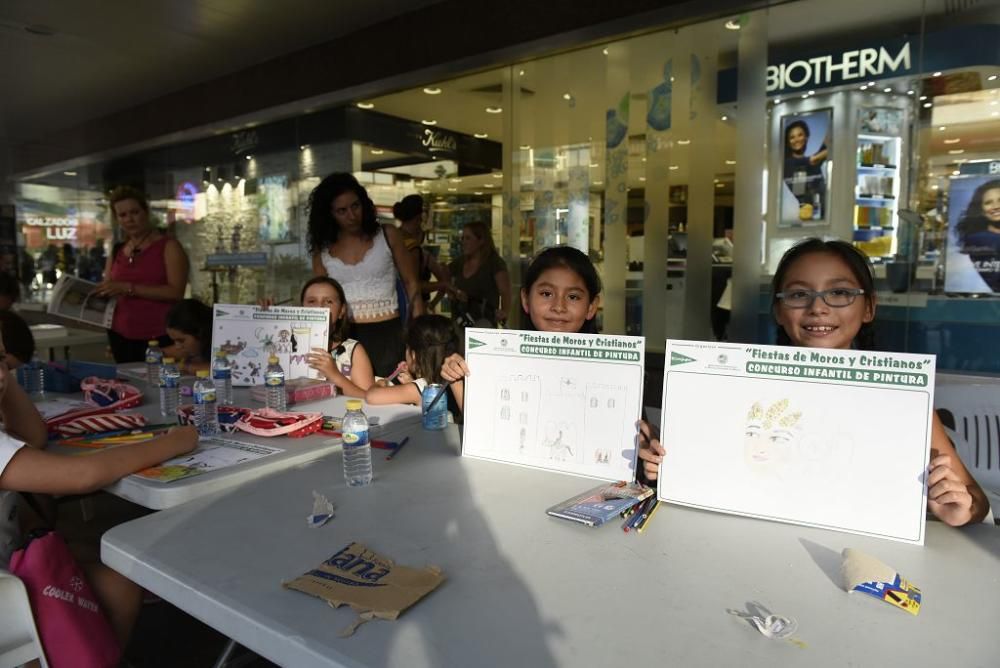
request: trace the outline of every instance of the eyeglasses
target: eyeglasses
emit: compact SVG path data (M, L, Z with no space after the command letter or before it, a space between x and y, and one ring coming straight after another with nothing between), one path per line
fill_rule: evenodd
M862 288L833 288L822 291L817 291L801 289L777 293L774 297L782 301L783 305L789 308L798 309L806 308L812 305L817 297L821 298L826 305L835 308L842 308L852 305L857 297L866 293Z

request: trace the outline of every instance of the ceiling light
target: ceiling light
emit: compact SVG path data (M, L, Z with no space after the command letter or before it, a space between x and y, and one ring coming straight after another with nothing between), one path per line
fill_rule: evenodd
M373 155L380 155L384 154L384 150L382 149L378 149L374 148L369 152Z
M569 101L570 99L571 101L573 96L568 92L567 92L562 95L562 99Z
M463 182L461 178L453 178L449 180L451 183L455 183L455 184Z
M489 106L485 108L485 112L492 114L497 114L502 113L502 107L497 107Z
M927 99L927 96L925 95L921 95L919 98L920 101L923 101Z
M475 132L474 137L480 139L484 139L488 137L488 133L476 133Z
M740 30L741 26L739 20L740 19L729 19L724 25L727 30Z
M597 186L603 185L603 181L596 181L592 182L592 185Z
M945 131L947 129L946 126L939 126L938 130L941 131Z
M935 71L932 76L935 77L939 77L943 74L942 73L941 71Z
M647 158L646 157L642 157L641 160L641 162L647 162Z
M434 119L424 119L420 122L425 125L432 126L437 125L437 121Z
M928 102L925 102L923 106L925 108L930 108L932 107L932 103Z
M996 116L1000 116L1000 112L997 112L995 111L991 113L991 116L996 117Z
M807 95L811 96L815 95L815 91L813 90L809 90L807 93Z
M774 100L774 104L779 104L781 103L781 99L779 98L775 98Z
M953 176L958 176L962 173L958 170L954 170L951 174Z
M690 144L692 140L688 139L681 139L676 142L679 145L685 146Z
M989 81L995 81L998 77L997 73L992 75L991 75L986 79Z
M448 192L457 192L457 189L455 188L447 188Z
M722 121L726 121L728 120L728 116L727 115L724 115L720 117Z
M872 81L873 82L868 82L867 86L868 85L870 87L874 87L875 85L876 84Z
M669 168L669 170L674 171L679 169L679 166L677 165L670 165Z
M494 173L492 174L493 178L495 178L499 179L503 178L503 174L501 173Z
M522 150L530 150L531 148L532 147L528 144L523 144L518 147Z
M599 167L599 163L590 163L589 166L591 168L595 168Z
M911 95L911 96L915 94L915 91L911 89L907 91L907 95Z
M366 102L359 102L355 104L358 108L365 109L371 109L375 107L374 103Z
M737 161L733 160L725 160L725 164L731 166L735 165Z
M607 48L603 48L602 51L603 55L607 56L608 54L609 56L609 51Z
M471 194L476 195L482 195L483 193L483 191L482 190L478 190L475 192Z
M964 149L953 149L948 151L949 154L954 155L959 155L964 153Z
M892 88L890 87L886 87L884 90L885 93L890 93L892 92Z
M300 150L305 151L309 146L308 144L304 144L299 146Z
M716 186L718 188L723 188L724 186L724 184L722 183L717 183Z
M496 187L495 184L489 183L483 185L487 188L492 188Z
M802 94L801 97L802 99L806 99L810 96L807 94Z
M76 176L77 176L77 172L73 171L65 171L62 173L66 176L71 176L69 177Z
M646 181L646 177L642 176L638 177L638 179L640 182L644 182Z
M959 138L952 138L948 139L944 139L943 142L945 144L955 144L960 142L962 140Z
M251 161L253 159L252 155L247 155L245 156L247 161Z
M424 93L430 95L437 95L442 92L442 88L432 87L426 87L422 89Z
M867 90L868 87L867 84L864 84L860 86L860 90L863 91Z
M519 69L519 76L524 76L525 74L525 70L521 69L520 71Z

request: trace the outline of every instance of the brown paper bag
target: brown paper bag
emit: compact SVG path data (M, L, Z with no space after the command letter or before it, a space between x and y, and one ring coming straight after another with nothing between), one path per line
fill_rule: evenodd
M379 555L362 544L353 542L314 569L288 582L283 583L283 587L319 597L335 608L347 604L359 613L360 618L343 632L341 636L349 636L363 623L374 618L394 620L404 611L440 585L445 578L437 567L428 567L421 569L395 565L392 560Z

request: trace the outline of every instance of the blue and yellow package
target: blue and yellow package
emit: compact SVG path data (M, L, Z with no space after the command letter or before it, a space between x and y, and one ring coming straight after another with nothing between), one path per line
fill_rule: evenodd
M922 595L920 589L902 577L893 569L872 556L851 548L846 548L843 552L842 571L847 592L858 591L882 600L913 615L917 615L920 611Z

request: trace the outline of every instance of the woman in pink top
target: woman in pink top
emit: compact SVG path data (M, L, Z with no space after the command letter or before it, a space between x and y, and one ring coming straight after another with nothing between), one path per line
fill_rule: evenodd
M121 227L125 241L116 245L107 262L105 273L106 279L98 287L99 294L116 297L117 301L111 329L107 332L116 363L142 362L149 339L159 339L162 347L171 342L166 335L166 315L172 305L183 298L188 279L189 262L186 253L180 244L153 226L149 218L149 205L144 195L136 189L127 186L114 189L109 199L115 218Z
M351 174L335 173L324 179L311 193L308 223L309 249L312 254L314 275L332 277L342 285L347 299L350 338L360 341L369 353L376 376L389 376L403 358L403 324L396 288L396 271L404 283L410 304L410 318L422 315L425 311L415 259L406 249L401 231L395 227L379 225L374 204L365 190Z

